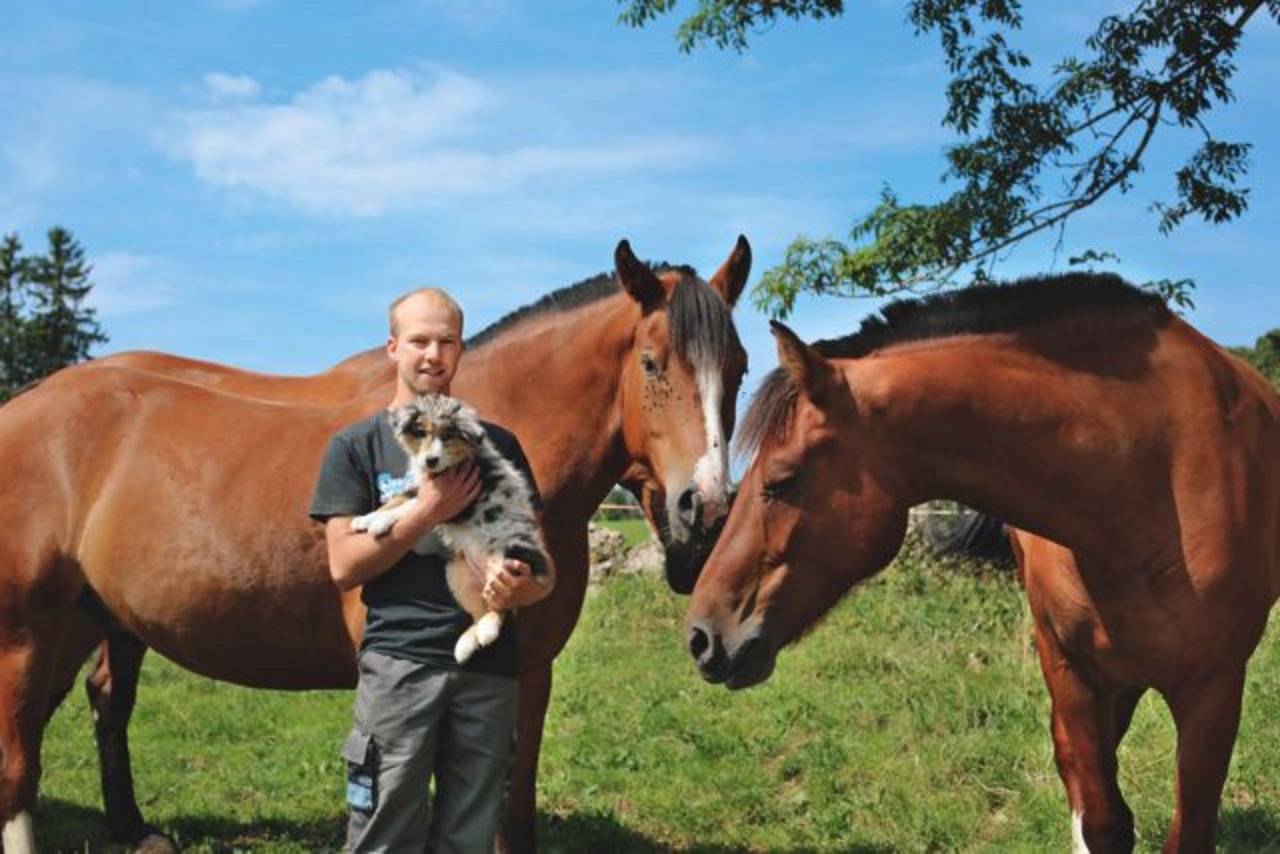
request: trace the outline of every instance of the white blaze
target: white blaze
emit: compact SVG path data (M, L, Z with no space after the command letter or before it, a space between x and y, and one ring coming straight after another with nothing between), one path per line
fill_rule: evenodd
M728 511L727 490L729 473L727 444L724 436L721 415L723 392L722 376L718 370L702 367L697 370L697 381L701 399L707 449L694 466L692 481L699 491L704 502L703 517L706 524L717 520Z

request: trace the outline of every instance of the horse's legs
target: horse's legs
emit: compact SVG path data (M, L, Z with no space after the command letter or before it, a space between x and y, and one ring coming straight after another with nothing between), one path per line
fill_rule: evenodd
M1164 847L1164 852L1201 852L1214 850L1218 809L1239 724L1244 680L1244 666L1240 665L1204 683L1180 686L1174 694L1166 697L1177 727L1177 800L1172 826Z
M36 802L40 772L40 742L49 712L56 657L57 631L62 615L43 608L36 612L25 602L3 602L0 608L0 774L0 814L5 822L2 834L6 854L35 852L31 812Z
M1051 726L1057 766L1066 790L1071 811L1074 850L1091 852L1130 851L1134 845L1133 816L1118 787L1116 751L1142 690L1101 684L1082 675L1070 662L1055 640L1037 626L1036 638L1045 678L1052 700Z
M6 712L0 716L0 749L4 761L0 773L0 815L5 816L2 837L5 854L34 854L36 849L31 815L36 799L40 772L39 757L40 736L47 710L47 698L36 696L39 692L38 651L30 640L21 639L15 631L0 650L0 697Z
M132 778L127 729L135 703L142 661L148 647L128 632L114 630L100 647L99 655L94 669L86 679L85 685L94 719L94 732L98 750L103 799L110 838L116 842L138 843L156 831L145 823L136 801Z
M516 759L512 771L503 831L507 849L514 854L536 851L536 778L545 716L549 703L552 679L552 665L548 663L521 673Z

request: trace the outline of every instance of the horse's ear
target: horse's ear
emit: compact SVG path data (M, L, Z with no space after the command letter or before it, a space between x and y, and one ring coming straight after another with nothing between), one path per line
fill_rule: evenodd
M745 236L739 235L735 246L727 260L707 283L719 293L728 305L734 306L742 291L749 276L752 259L751 247Z
M805 343L787 326L775 320L770 320L770 326L776 340L779 364L797 386L815 403L820 404L835 384L835 370L831 363L815 349Z
M615 262L616 276L619 283L641 306L647 312L659 306L665 301L666 293L661 281L648 266L636 258L627 240L622 239L615 250Z

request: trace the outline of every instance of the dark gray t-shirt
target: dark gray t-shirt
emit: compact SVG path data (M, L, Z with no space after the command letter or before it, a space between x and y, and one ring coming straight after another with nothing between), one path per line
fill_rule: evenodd
M454 644L472 620L451 595L445 576L447 549L431 535L396 564L363 587L362 600L369 610L360 650L371 649L390 656L447 668L459 668L453 656ZM407 456L394 436L385 410L341 430L329 443L321 468L310 510L311 517L322 522L333 516L355 516L370 512L413 484ZM513 616L509 613L497 642L476 652L464 668L498 675L515 676L519 669ZM483 426L498 450L529 480L538 507L537 489L530 467L514 434L486 421Z

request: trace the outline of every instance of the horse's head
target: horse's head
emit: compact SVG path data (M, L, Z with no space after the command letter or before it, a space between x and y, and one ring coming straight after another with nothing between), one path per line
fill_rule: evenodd
M709 281L703 282L688 267L655 270L637 260L626 240L619 243L615 255L617 280L641 310L621 376L622 432L632 464L622 482L638 496L665 549L667 580L676 592L691 592L703 559L710 551L729 508L728 440L734 424L736 396L746 368L746 355L733 326L731 311L748 278L752 254L747 239L740 237L731 255Z
M781 367L768 376L754 398L738 440L741 449L755 451L723 531L703 569L690 603L686 624L689 649L705 679L739 689L766 680L772 672L779 649L801 637L852 585L882 569L899 549L905 533L908 506L898 495L892 469L876 450L885 443L866 422L845 373L779 323L774 325Z

